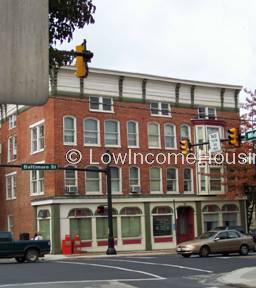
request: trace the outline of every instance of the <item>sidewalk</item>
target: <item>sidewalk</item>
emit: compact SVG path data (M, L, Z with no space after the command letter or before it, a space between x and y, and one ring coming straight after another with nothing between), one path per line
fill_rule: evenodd
M65 255L59 254L49 254L45 255L44 259L47 261L54 261L66 259L70 259L89 258L97 258L110 257L114 257L143 256L165 255L170 254L176 254L176 249L168 249L168 250L148 251L131 251L127 252L121 251L123 252L117 252L117 254L115 255L108 255L107 256L105 252L97 252L99 253L93 252L89 252L78 254Z
M247 267L249 268L244 268L233 271L229 273L225 274L219 278L218 279L219 282L235 287L241 287L239 288L246 287L255 288L256 286L256 267Z

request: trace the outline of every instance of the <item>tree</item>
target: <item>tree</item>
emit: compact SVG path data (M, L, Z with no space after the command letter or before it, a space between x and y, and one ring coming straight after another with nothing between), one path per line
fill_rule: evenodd
M71 63L74 57L71 52L65 51L61 51L54 47L58 41L62 43L65 41L70 42L73 38L73 32L77 29L82 29L87 24L93 24L95 21L92 15L95 13L96 7L93 5L92 0L49 0L49 69L51 73L51 69L57 68L57 69L64 65Z

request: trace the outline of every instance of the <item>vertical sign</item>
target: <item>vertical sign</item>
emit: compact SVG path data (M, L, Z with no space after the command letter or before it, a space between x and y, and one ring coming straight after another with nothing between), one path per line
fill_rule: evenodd
M208 135L209 139L209 144L210 152L214 153L216 152L220 152L221 150L221 146L220 142L219 133L217 132L213 132L215 133L211 133Z
M48 18L48 0L0 0L0 64L0 104L7 104L41 105L47 102L49 91L48 69L49 65L48 54L49 37Z

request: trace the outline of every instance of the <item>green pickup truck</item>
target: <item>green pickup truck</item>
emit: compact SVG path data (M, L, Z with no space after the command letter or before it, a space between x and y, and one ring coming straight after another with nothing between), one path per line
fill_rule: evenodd
M22 263L26 261L29 262L35 262L37 261L39 257L44 257L44 255L49 253L50 251L50 241L48 240L22 240L14 241L12 238L12 233L10 232L1 232L0 230L0 258L15 258L17 262Z

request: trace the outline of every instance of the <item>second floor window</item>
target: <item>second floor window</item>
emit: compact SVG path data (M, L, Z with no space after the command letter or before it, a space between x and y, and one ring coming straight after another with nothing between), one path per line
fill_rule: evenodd
M169 103L159 102L154 102L150 104L151 114L153 116L171 116L171 108Z
M185 139L189 139L189 140L191 139L190 134L190 127L187 125L182 125L180 129L181 136L181 140Z
M210 190L213 191L220 191L222 190L221 177L221 168L219 167L210 167Z
M152 167L154 168L150 168L150 192L162 192L162 180L161 169L157 167Z
M12 136L8 138L8 152L7 159L8 157L8 162L16 160L17 156L17 146L16 137L14 136Z
M75 117L69 116L65 116L63 121L64 121L63 133L64 137L64 144L69 145L76 145L76 121Z
M176 146L176 137L175 126L171 124L165 124L164 128L165 144L165 148L170 149L170 148L174 148L175 150Z
M85 174L86 180L85 185L85 189L86 193L101 193L101 173L96 171L86 171ZM97 170L99 168L95 166L91 166L86 168L89 168Z
M128 121L127 124L127 135L128 147L138 147L138 123L134 121Z
M40 170L32 170L30 176L30 189L31 195L39 195L44 194L44 171Z
M184 171L184 193L188 193L193 191L192 188L193 188L192 185L192 170L189 168L185 168Z
M32 153L39 152L43 150L44 150L44 124L42 123L35 126L30 127L31 129L31 151Z
M77 171L73 170L65 170L64 176L65 186L65 192L69 193L76 192L78 191L77 182Z
M121 191L121 181L120 172L121 174L120 168L116 167L112 167L111 170L111 178L112 192L115 193L120 193Z
M149 123L148 126L148 144L149 148L160 148L161 144L160 143L160 125L156 123Z
M119 122L114 120L106 120L105 123L105 146L119 146L120 144L119 126Z
M177 192L177 169L175 168L168 168L167 171L167 191L170 192Z
M6 198L7 200L16 199L16 172L8 174L6 176Z
M140 185L139 176L139 168L137 167L130 167L129 170L129 182L130 186L135 185Z
M9 129L11 129L15 127L16 127L16 114L13 114L9 116L8 119Z
M99 129L99 121L95 119L85 119L84 122L84 143L86 146L95 145L95 146L100 144L99 137L100 136Z
M199 107L198 110L198 118L201 119L216 119L216 110L215 108L205 107Z
M110 98L99 96L91 96L90 99L90 111L107 112L113 112L113 102L112 98Z

